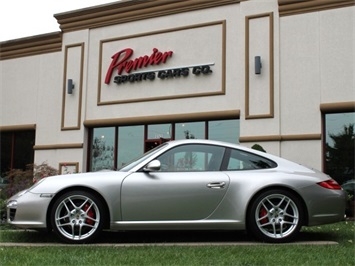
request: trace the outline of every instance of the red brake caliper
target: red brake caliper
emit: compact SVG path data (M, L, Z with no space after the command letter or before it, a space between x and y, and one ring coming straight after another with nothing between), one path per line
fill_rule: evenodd
M90 209L87 213L87 214L89 217L94 219L94 213L91 207ZM94 223L94 221L90 219L86 219L86 223L90 225L93 225ZM86 204L84 207L84 211L86 212L89 208L89 204Z
M263 206L260 210L259 217L263 217L267 215L267 212L265 208ZM264 224L268 222L268 218L267 217L263 218L260 222L262 224Z

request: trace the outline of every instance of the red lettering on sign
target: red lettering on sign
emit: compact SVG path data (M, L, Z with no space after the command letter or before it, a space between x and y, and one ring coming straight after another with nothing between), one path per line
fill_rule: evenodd
M161 52L156 48L153 49L153 53L149 56L145 55L132 60L129 60L133 53L133 50L129 48L126 48L113 55L111 63L107 71L105 80L105 84L109 84L112 76L113 71L117 68L118 75L121 75L123 71L129 74L132 70L136 70L145 67L149 65L157 65L161 63L166 63L167 59L173 55L173 51Z

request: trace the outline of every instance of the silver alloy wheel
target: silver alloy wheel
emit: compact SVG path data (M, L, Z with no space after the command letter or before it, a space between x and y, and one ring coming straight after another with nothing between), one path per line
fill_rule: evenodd
M58 205L55 211L54 218L55 225L59 233L66 238L72 240L84 240L90 238L97 230L99 226L100 222L100 210L95 201L87 196L78 194L79 195L70 195L64 198Z
M289 197L285 195L281 194L272 194L263 198L259 203L256 208L255 213L255 221L258 228L263 234L270 238L276 239L280 239L285 238L290 235L295 231L297 231L300 223L300 217L299 210L295 202Z

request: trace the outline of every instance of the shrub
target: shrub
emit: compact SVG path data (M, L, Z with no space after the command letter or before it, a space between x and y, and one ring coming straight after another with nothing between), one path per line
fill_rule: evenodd
M254 144L251 148L262 152L266 152L261 145L257 144Z
M5 211L6 200L17 193L30 187L41 179L50 176L57 175L59 171L45 163L43 163L39 165L31 164L27 165L25 170L21 169L14 169L9 171L5 174L6 178L9 182L7 186L0 190L0 217L3 218Z
M4 194L6 198L8 198L14 195L18 192L30 187L33 183L33 166L28 164L25 170L19 169L13 169L6 173L6 177L9 181L8 185L4 189Z
M35 183L44 178L50 176L58 175L58 170L50 166L46 163L42 163L42 164L33 166L33 183Z
M39 164L41 165L31 164L27 165L25 170L19 169L13 169L6 173L6 177L9 182L8 186L4 189L6 197L10 197L20 191L24 190L28 188L43 178L50 176L57 175L59 171L45 163Z

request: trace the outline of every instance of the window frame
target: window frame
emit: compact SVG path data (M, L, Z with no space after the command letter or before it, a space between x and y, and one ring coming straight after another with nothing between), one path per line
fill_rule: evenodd
M327 142L327 127L326 116L329 115L336 114L355 113L355 109L353 104L353 106L349 105L346 103L340 103L336 104L321 104L320 108L322 113L321 121L322 127L322 142L321 146L322 146L321 150L322 156L321 162L322 166L322 171L327 174L330 174L327 170L327 146L326 148ZM337 182L342 183L342 180L340 180L332 175L332 178L335 178Z

